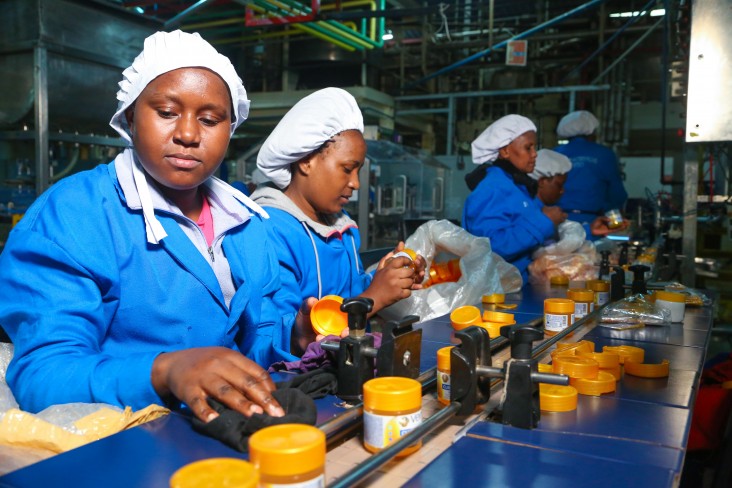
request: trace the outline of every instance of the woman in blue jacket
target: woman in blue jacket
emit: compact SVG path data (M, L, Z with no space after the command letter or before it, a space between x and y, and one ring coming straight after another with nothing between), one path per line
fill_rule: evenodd
M143 51L123 74L117 110L110 123L130 145L112 163L65 178L40 196L11 234L0 258L0 321L15 345L14 356L7 370L7 380L22 409L35 412L54 404L77 402L105 403L137 409L156 403L183 401L204 422L217 416L207 403L208 396L247 416L263 412L278 416L284 413L271 394L275 386L263 368L274 361L294 358L289 352L290 338L272 301L280 286L277 260L266 237L265 212L244 195L212 176L223 159L232 133L247 118L249 105L245 90L231 63L197 34L158 32L145 40ZM310 323L301 317L302 326L309 329Z
M274 185L259 187L252 196L256 202L266 208L270 216L268 228L280 263L282 292L276 297L281 314L293 316L304 299L311 304L326 295L349 297L362 296L374 299L373 313L409 295L412 289L419 288L424 274L424 259L419 255L416 270L407 266L410 258L386 256L380 262L375 273L366 273L359 257L360 240L357 225L343 209L353 194L360 187L358 174L366 155L362 114L353 96L340 88L325 88L300 100L283 118L263 145L258 155L257 166Z
M507 115L494 122L472 143L473 163L482 165L465 178L472 191L464 205L462 224L465 229L475 235L490 238L492 250L519 269L525 280L532 252L555 234L556 226L567 217L557 206L539 206L535 200L537 188L537 182L528 176L534 169L537 154L536 147L536 128L532 121L520 115Z

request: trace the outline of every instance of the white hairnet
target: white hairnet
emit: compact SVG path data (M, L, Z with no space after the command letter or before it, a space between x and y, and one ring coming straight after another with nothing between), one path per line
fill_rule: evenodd
M173 70L186 67L200 67L209 69L221 77L228 86L232 103L234 120L231 125L231 134L247 118L250 104L244 87L235 69L228 58L220 53L197 33L187 33L178 30L168 33L159 31L145 39L143 51L136 57L131 66L124 70L122 80L119 84L120 88L117 93L118 105L117 110L109 123L128 143L132 142L124 112L130 107L147 85L158 76Z
M564 138L569 138L582 135L590 135L596 130L599 125L599 122L595 116L588 111L581 110L572 112L564 116L560 121L557 127L557 136Z
M543 177L551 177L568 173L572 167L571 160L565 155L549 149L541 149L537 152L537 156L534 171L528 175L536 181Z
M343 89L331 87L319 90L303 98L288 111L264 143L258 154L257 166L266 176L280 188L288 187L291 179L290 165L298 161L319 148L327 141L336 135L347 130L357 130L363 133L363 117L354 97Z
M537 130L535 124L529 119L519 115L512 114L503 117L494 122L485 129L471 144L473 164L479 164L496 160L500 149L508 145L514 140L526 132Z
M253 171L251 178L252 183L256 185L260 185L260 184L268 182L269 180L259 168L255 168Z

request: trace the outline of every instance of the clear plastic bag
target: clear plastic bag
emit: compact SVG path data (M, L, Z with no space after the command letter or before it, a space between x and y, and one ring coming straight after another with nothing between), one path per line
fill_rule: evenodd
M685 302L686 306L708 306L712 304L712 299L701 292L693 288L687 287L681 283L675 282L676 283L671 283L665 286L665 290L681 293L685 296Z
M641 327L645 325L668 325L671 323L670 318L670 313L667 309L661 308L657 308L653 302L649 301L645 295L640 294L636 294L605 306L601 313L600 326L615 329L625 329Z
M529 265L529 282L534 283L547 283L555 276L565 276L572 281L583 281L597 278L598 270L595 264L597 260L597 253L593 243L585 240L586 232L580 223L572 221L565 221L558 226L559 239L557 243L538 249L532 256L533 261Z
M482 296L497 293L511 293L519 291L523 283L521 275L517 268L492 252L489 239L475 236L447 220L431 220L422 225L406 240L405 246L424 256L428 268L438 255L445 253L458 257L461 275L458 281L437 284L425 289L413 291L411 296L380 311L378 315L387 320L398 320L407 315L418 315L422 321L445 315L458 306L479 303Z

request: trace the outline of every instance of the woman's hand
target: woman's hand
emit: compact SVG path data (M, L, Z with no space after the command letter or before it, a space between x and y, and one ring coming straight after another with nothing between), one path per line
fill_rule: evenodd
M567 219L567 213L563 212L561 208L557 206L543 206L542 211L554 224L556 226L563 222Z
M219 415L208 405L207 398L212 398L248 417L255 413L266 413L272 416L279 417L284 415L283 409L272 396L272 392L276 390L274 383L266 371L239 352L223 347L202 347L161 354L154 361L152 371L152 384L157 393L163 398L171 395L186 404L199 419L207 423Z
M620 226L611 229L607 226L610 221L609 217L599 216L590 223L590 230L592 235L599 236L604 236L624 230L628 228L630 224L629 221L625 220L622 221Z
M297 314L295 322L291 334L291 353L301 357L309 344L317 339L315 331L312 326L310 315L313 306L317 303L318 299L314 297L310 297L303 301Z
M410 265L413 261L407 257L402 256L394 258L391 251L380 262L370 285L360 296L370 298L375 302L371 315L392 304L411 295L411 290L421 288L421 284L415 284L418 274ZM424 265L423 263L421 276L424 277ZM399 244L403 250L403 243ZM400 250L398 245L397 250Z

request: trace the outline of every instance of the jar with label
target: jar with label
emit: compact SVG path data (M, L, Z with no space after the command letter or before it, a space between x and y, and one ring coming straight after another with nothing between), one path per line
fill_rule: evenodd
M437 366L436 370L437 380L437 398L439 402L445 405L449 404L451 399L450 392L451 385L450 364L450 352L454 346L449 346L439 349L437 352Z
M422 421L421 405L422 401L422 388L421 383L413 379L400 377L382 377L369 380L363 386L363 413L364 447L374 453L380 451L420 425ZM406 456L418 450L422 444L421 440L399 452L398 457Z
M573 300L562 298L549 298L544 300L544 323L546 335L554 335L568 328L574 321L574 315L575 305Z
M261 486L267 486L309 488L322 488L325 484L325 472L326 440L324 432L313 426L302 424L282 424L264 428L254 433L249 440L249 454L250 462L258 469Z
M573 300L575 304L575 312L574 310L575 320L578 320L590 314L594 309L594 301L595 295L592 290L579 288L569 288L567 294L567 298Z
M610 285L609 281L605 280L586 280L586 288L591 290L594 292L595 296L594 300L595 308L599 307L605 304L609 301L610 293Z

